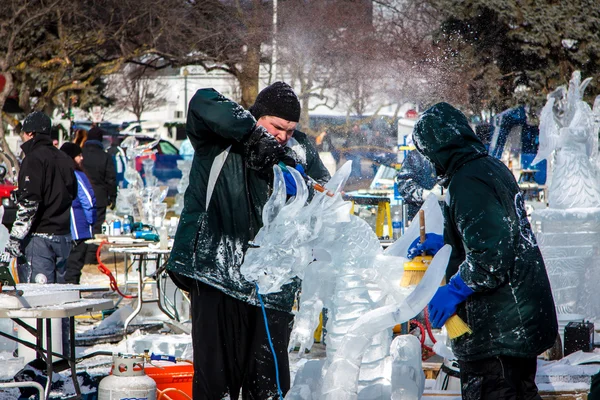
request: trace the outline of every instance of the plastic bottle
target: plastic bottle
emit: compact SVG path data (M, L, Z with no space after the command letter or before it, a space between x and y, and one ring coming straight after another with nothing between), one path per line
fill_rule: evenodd
M110 231L110 227L108 222L106 220L102 225L102 234L107 235L109 235Z
M132 226L131 221L128 215L125 215L123 219L123 233L124 235L128 235L132 233Z
M168 230L167 226L163 224L160 228L159 231L159 235L160 249L165 250L169 249L168 248Z
M402 218L399 212L400 211L395 211L392 220L392 234L393 240L397 240L401 235L402 231Z
M113 235L116 236L120 236L121 234L121 222L119 219L115 219L113 223Z

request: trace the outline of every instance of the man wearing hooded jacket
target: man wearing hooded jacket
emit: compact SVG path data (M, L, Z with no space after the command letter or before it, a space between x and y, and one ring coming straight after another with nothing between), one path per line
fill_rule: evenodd
M167 268L177 285L191 293L194 354L194 367L193 398L198 399L237 399L241 389L245 399L278 398L275 361L269 347L262 311L255 286L244 279L239 270L249 243L261 227L261 211L269 196L273 165L281 163L294 167L296 163L274 137L263 128L249 112L212 89L200 89L191 100L187 118L186 133L195 151L190 174L190 185L185 193L184 206ZM277 358L281 390L284 394L290 387L287 347L292 316L290 312L299 283L293 282L283 287L282 292L263 296L267 321Z
M557 334L557 321L553 299L544 263L526 215L523 199L513 175L503 163L487 154L485 147L472 130L465 116L458 110L446 103L439 103L424 112L415 127L413 135L417 149L432 162L443 185L447 189L444 209L445 219L444 242L452 246L452 253L447 270L447 285L440 287L428 306L433 327L441 327L454 312L467 323L473 332L452 340L452 348L459 361L461 371L462 397L466 399L540 399L534 380L536 372L536 357L554 344ZM427 241L422 245L415 245L429 248Z
M23 150L25 157L19 170L17 200L18 207L16 220L12 228L6 250L18 260L18 276L21 283L35 282L36 280L49 283L65 283L64 278L66 264L71 248L70 221L70 210L72 202L77 194L77 185L71 158L53 146L50 136L51 126L51 119L42 112L33 112L26 117L22 126Z

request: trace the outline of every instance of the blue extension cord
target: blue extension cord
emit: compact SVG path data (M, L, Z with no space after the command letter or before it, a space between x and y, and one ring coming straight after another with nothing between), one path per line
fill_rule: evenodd
M265 326L268 342L273 356L275 367L276 377L276 381L278 394L281 400L285 399L281 390L280 384L278 363L277 358L271 338L267 320L266 311L262 297L259 292L259 288L257 283L255 283L257 292L257 296L261 305Z

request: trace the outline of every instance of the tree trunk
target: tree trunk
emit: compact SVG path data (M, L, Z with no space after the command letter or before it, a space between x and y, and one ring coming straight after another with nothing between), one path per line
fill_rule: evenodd
M253 105L258 94L259 80L260 56L260 43L255 44L249 44L244 63L241 71L238 77L242 93L241 104L246 109Z
M310 98L309 93L310 87L307 83L300 79L301 85L300 92L303 94L300 99L301 105L300 125L302 126L303 132L309 134L313 134L311 127L310 129L309 108L309 100ZM318 127L315 128L318 129Z
M7 172L7 176L12 182L16 184L19 167L19 164L15 156L12 152L7 143L5 138L4 123L4 118L0 118L0 158L6 162ZM0 93L0 113L3 117L5 116L2 111L8 97L13 88L13 78L11 72L5 72L1 74L5 77L5 84L3 89Z

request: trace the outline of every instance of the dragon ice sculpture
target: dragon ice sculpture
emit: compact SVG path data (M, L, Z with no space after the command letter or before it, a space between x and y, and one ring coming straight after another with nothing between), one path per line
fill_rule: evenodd
M540 146L532 165L549 157L555 152L555 158L549 190L549 207L558 209L581 208L589 208L600 207L600 185L598 181L598 117L600 117L600 97L596 99L593 110L583 99L583 94L592 78L588 78L581 82L581 75L579 71L575 71L572 75L568 88L561 86L548 95L547 102L542 110L540 118Z
M351 203L342 198L341 191L351 171L351 162L346 162L325 187L335 194L331 197L317 192L307 204L309 192L300 174L290 168L297 185L297 196L287 201L283 175L278 166L274 167L274 191L263 210L263 226L254 240L255 247L247 251L241 271L246 279L258 284L260 293L264 294L277 292L295 277L303 279L301 298L290 341L290 350L298 344L300 354L311 347L314 341L313 334L319 322L319 316L323 308L328 308L326 360L310 360L298 372L293 386L287 394L285 399L380 399L387 398L402 399L418 399L423 390L418 369L409 374L410 385L406 380L392 379L392 368L414 369L414 365L420 365L420 351L410 353L410 339L406 346L395 346L394 356L390 358L391 328L414 317L427 305L443 278L450 254L450 246L445 246L435 257L418 287L400 288L399 283L402 276L407 248L418 235L418 224L411 224L403 236L384 253L377 237L370 226L362 219L350 214ZM443 218L436 198L433 194L423 205L428 232L442 233ZM409 358L405 354L417 354Z

